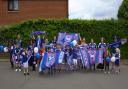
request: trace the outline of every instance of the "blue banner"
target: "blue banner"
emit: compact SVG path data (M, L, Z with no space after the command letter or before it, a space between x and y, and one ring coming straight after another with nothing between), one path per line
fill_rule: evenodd
M98 56L96 62L97 63L102 63L103 65L103 61L104 51L103 49L99 49L98 52Z
M48 57L46 61L46 67L50 68L52 65L53 67L53 65L55 62L55 57L54 53L48 53Z
M58 43L62 45L65 44L66 45L70 45L70 43L74 40L78 41L79 39L80 41L80 34L78 33L59 33L58 36L57 44Z
M46 69L47 67L46 68L46 63L48 55L48 54L49 53L45 52L40 63L39 71L41 72L42 71Z
M97 61L97 50L93 49L89 49L88 51L89 57L89 63L90 65L94 65Z
M64 52L62 51L58 51L60 50L56 51L56 53L55 57L56 61L55 64L61 64L63 61L64 56Z
M83 66L88 67L89 67L89 57L88 50L85 48L80 48L81 59L82 61Z

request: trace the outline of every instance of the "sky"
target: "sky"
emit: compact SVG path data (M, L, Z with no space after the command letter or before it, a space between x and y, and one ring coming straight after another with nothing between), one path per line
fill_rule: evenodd
M123 0L69 0L69 19L95 19L100 20L105 19L109 19L114 18L112 19L117 19L117 15L118 11L119 8L122 3Z

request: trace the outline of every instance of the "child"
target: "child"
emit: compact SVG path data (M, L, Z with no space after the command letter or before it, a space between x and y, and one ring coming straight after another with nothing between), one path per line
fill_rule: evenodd
M104 43L104 39L105 38L101 37L101 40L99 44L98 45L98 51L97 49L98 54L98 58L96 59L98 59L97 63L98 61L97 65L97 69L103 70L104 69L104 65L105 61L104 63L105 59L104 56L106 49L106 43Z
M88 48L90 47L88 45L86 42L85 38L84 38L81 41L80 49L81 51L80 51L80 58L82 60L78 61L79 64L79 67L84 68L86 69L87 66L86 66L87 60L89 59L87 57L88 55L87 55L88 53L87 52L88 52ZM83 60L83 57L82 56L84 56L84 59L86 59L86 63L85 63L85 60ZM81 52L83 52L81 56ZM80 66L81 64L82 66ZM83 50L83 51L82 51ZM84 54L84 55L83 54ZM86 56L86 57L85 57ZM83 61L84 61L84 62Z
M20 73L21 69L21 65L20 54L20 49L18 45L17 44L15 50L14 48L15 55L15 59L16 67L15 71L19 71Z
M29 75L28 62L27 51L25 50L22 54L23 58L22 61L23 65L23 69L24 75Z
M91 43L89 43L89 52L88 50L90 61L90 71L92 68L93 65L93 70L95 70L95 66L96 54L96 42L95 44L93 39L91 39Z
M43 47L39 50L39 53L41 56L38 61L38 63L39 65L42 59L42 55L44 54L45 50L45 45L43 43Z
M119 74L120 70L120 49L118 48L116 48L115 59L116 59L115 62L115 73Z
M13 43L10 48L10 52L9 50L10 54L10 60L11 68L14 68L14 61L13 57L14 59L13 55L14 45Z
M72 60L73 58L73 72L74 70L77 71L78 61L78 51L77 44L74 48L73 46L72 56L73 54Z
M105 71L104 69L105 72L103 73L108 73L109 74L110 73L109 69L109 65L111 60L110 58L111 56L109 51L108 48L106 48L105 55L104 65L105 69L104 67Z

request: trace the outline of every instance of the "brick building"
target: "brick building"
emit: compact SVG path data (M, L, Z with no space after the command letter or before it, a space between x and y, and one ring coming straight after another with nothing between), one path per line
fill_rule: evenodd
M9 24L15 23L26 20L26 19L41 18L54 18L52 19L57 18L59 19L64 18L68 18L68 0L0 0L0 25Z

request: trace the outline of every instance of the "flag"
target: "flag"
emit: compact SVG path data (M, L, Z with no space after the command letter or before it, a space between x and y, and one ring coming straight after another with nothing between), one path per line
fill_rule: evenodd
M53 65L55 62L55 57L54 53L48 53L48 57L46 61L46 67L50 68L52 65L53 67Z
M94 65L96 63L97 55L97 50L93 49L88 49L89 59L89 63L90 65Z
M55 57L56 61L55 64L61 64L63 61L64 56L64 52L62 51L57 50L56 53Z
M89 65L89 59L88 50L85 48L80 48L81 59L82 61L83 66L88 67Z
M61 44L61 45L65 44L66 45L70 45L70 43L74 40L78 41L79 39L80 41L80 34L78 33L68 33L64 32L66 33L60 33L58 34L58 38L57 43Z
M104 50L103 49L99 49L98 51L98 55L96 59L97 59L96 62L96 63L100 64L98 63L101 63L103 64L103 60Z
M47 67L46 68L46 63L48 55L48 52L45 52L40 63L39 71L41 72L42 71L46 69Z

